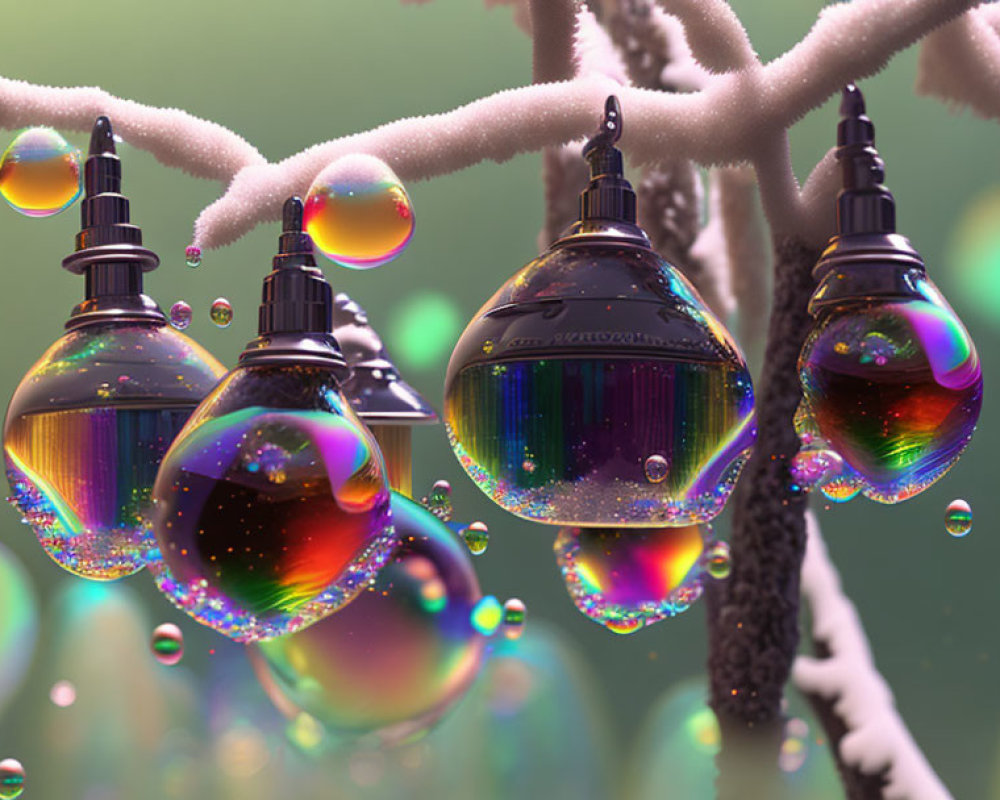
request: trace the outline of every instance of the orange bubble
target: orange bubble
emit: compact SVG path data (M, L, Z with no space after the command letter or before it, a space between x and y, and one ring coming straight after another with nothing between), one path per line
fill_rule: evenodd
M31 128L18 135L4 153L0 162L0 194L17 211L27 216L38 217L51 216L65 209L75 201L81 192L80 169L80 154L57 132L49 128Z

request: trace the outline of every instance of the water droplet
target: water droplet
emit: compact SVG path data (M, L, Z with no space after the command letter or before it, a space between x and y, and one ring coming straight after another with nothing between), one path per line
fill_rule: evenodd
M494 595L485 595L476 605L471 612L470 619L472 625L482 636L492 636L504 620L504 608Z
M503 610L503 631L506 638L511 640L519 638L523 634L526 611L526 605L519 599L515 598L511 598L504 603Z
M472 555L482 555L487 549L489 541L489 534L487 525L483 522L477 521L462 529L461 534Z
M449 482L445 480L440 480L435 482L428 496L422 499L422 504L433 514L443 521L446 522L450 520L453 514L453 507L451 497L451 486Z
M13 800L21 796L24 790L25 772L20 762L12 758L8 758L0 761L0 800Z
M338 264L353 269L369 269L383 265L400 255L411 239L415 227L411 202L402 183L387 164L374 156L363 154L352 154L335 160L317 176L307 194L304 212L304 226L319 251Z
M730 575L731 569L731 561L729 544L720 541L713 544L706 550L705 557L706 570L710 576L716 579L725 579Z
M644 467L645 476L650 483L660 483L665 480L669 472L669 464L666 458L661 455L656 454L648 457L645 462Z
M184 330L189 326L192 319L192 309L190 305L183 301L178 301L171 306L169 314L169 320L171 325L178 330Z
M188 267L192 268L196 268L200 266L202 262L202 251L200 247L193 245L191 245L185 248L185 262Z
M183 635L179 627L172 623L165 623L158 626L153 633L151 645L154 656L161 664L168 665L177 664L183 656Z
M64 708L73 705L76 699L76 691L75 687L70 681L64 680L60 680L54 684L50 690L49 696L52 703L58 707Z
M226 328L232 323L233 315L233 310L231 305L227 299L219 297L211 304L210 315L211 321L217 326L221 328Z
M954 537L959 538L966 536L971 530L972 524L972 510L970 505L965 501L961 499L955 499L947 507L945 517L945 525L947 532Z
M16 137L4 153L0 162L0 193L12 208L26 216L37 217L51 216L67 208L77 199L81 191L79 151L69 145L59 133L49 128L38 127L27 129Z

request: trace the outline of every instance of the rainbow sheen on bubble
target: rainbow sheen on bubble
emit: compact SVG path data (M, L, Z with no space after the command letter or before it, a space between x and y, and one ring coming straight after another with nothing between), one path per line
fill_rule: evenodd
M966 536L971 531L972 523L972 510L970 505L965 501L961 499L955 499L947 506L945 514L945 527L948 533L954 537L959 538Z
M445 419L451 444L466 471L486 494L508 511L531 520L550 524L585 523L609 526L685 525L710 519L722 511L756 436L752 388L747 371L720 364L615 358L531 359L465 367L451 384L445 402ZM524 470L525 453L531 453L532 470ZM665 408L676 409L673 415L663 414Z
M698 525L644 530L564 527L560 530L554 545L557 562L572 600L582 613L615 633L630 633L686 610L701 594L701 560L705 544Z
M245 366L230 373L200 406L164 458L153 492L157 504L153 527L156 543L148 557L160 591L196 620L238 641L265 639L295 631L330 614L352 600L375 576L395 547L385 467L374 439L359 421L339 391L335 376L327 367Z
M179 330L185 330L191 323L193 314L191 306L184 301L178 301L171 306L168 317L170 324L175 328Z
M67 143L59 133L49 127L28 128L18 135L8 147L0 160L0 193L10 206L22 214L32 217L44 217L56 214L70 206L81 194L81 157L79 151Z
M402 543L371 586L341 611L297 633L257 644L248 650L262 684L280 709L292 720L305 713L335 736L371 736L383 744L397 743L421 733L443 716L465 693L482 666L486 638L473 627L471 615L482 595L468 554L445 525L419 505L394 492L392 499L393 519Z
M929 280L918 280L917 287L924 299L840 309L827 315L808 338L798 364L807 414L828 446L842 458L851 471L841 480L849 487L854 473L863 481L860 489L868 498L884 503L895 503L916 495L942 477L959 457L972 436L982 403L982 371L976 350L964 326Z
M713 578L719 580L728 578L731 572L731 555L728 543L720 541L711 544L705 551L704 555L705 571Z
M20 762L12 758L5 758L0 763L0 800L14 800L22 795L25 787L25 770Z
M791 460L789 471L792 479L798 488L807 491L819 484L836 477L840 474L842 467L842 459L834 451L824 448L810 447L802 448Z
M503 622L503 607L497 598L492 595L486 595L472 609L470 615L470 622L477 631L484 636L492 636Z
M6 471L14 503L36 534L45 551L61 566L80 577L110 581L142 570L148 545L142 531L158 466L169 445L197 405L224 372L223 366L191 339L165 325L96 324L69 331L54 344L23 378L8 409L4 432Z
M460 534L465 542L470 552L474 555L480 555L486 552L489 542L489 533L487 525L483 522L477 521L461 529Z
M200 266L202 262L202 251L200 247L193 245L191 245L185 248L185 263L190 268L196 268Z
M151 649L156 660L163 665L171 666L177 664L182 659L184 651L183 633L178 626L172 623L163 623L155 628L151 640Z
M229 301L225 298L221 297L212 302L210 309L210 319L217 327L226 328L231 325L233 318L233 309Z
M374 156L352 153L331 163L316 177L307 194L304 212L304 226L319 251L340 265L354 269L371 269L385 264L399 256L411 239L414 228L414 216L411 202L405 188L387 164Z

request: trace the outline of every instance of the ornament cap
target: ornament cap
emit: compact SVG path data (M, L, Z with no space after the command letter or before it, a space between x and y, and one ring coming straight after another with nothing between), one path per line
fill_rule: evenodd
M636 223L636 195L631 185L624 177L624 165L621 151L615 146L622 134L623 124L620 102L615 95L607 97L599 131L583 147L583 156L590 166L591 179L580 200L580 218L553 244L553 248L582 241L621 241L648 248L650 244L647 234Z
M294 196L285 201L278 251L273 260L273 271L264 278L259 316L258 337L249 343L240 357L240 363L303 361L331 366L344 378L347 373L347 366L336 340L331 334L333 301L331 287L315 264L312 239L303 229L303 203L300 197Z
M116 151L113 131L109 117L101 115L97 118L92 130L88 156L84 165L84 196L81 202L81 231L76 235L76 251L62 260L63 267L73 273L86 275L85 300L75 307L66 327L71 329L95 322L114 321L146 321L165 325L165 317L154 301L143 293L142 273L156 268L159 263L158 255L142 246L142 230L130 221L129 199L121 193L121 163Z

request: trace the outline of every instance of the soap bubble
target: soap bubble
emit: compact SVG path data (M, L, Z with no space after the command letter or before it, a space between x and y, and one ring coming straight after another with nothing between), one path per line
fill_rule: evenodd
M517 639L523 634L526 611L525 604L520 600L516 598L511 598L504 603L503 610L503 632L507 639Z
M185 250L185 262L188 267L192 268L196 268L200 266L202 262L202 253L201 248L190 244Z
M248 652L265 689L285 715L295 720L303 711L337 736L362 736L374 734L381 743L396 743L427 729L461 698L479 671L486 641L472 625L472 612L482 595L468 554L444 524L420 506L395 492L391 501L394 523L402 544L379 573L373 586L337 613L301 631L251 646ZM313 741L317 738L307 722L298 721L296 734Z
M212 322L217 326L221 328L227 328L232 323L233 315L233 310L231 305L227 299L220 297L213 302L210 309L210 317Z
M192 318L192 309L190 305L183 301L179 301L171 306L169 313L169 320L171 325L178 330L184 330L190 325Z
M487 595L480 600L472 610L470 617L473 627L484 636L492 636L503 622L504 612L503 607L494 595Z
M956 499L947 506L945 516L945 525L947 532L954 537L959 538L966 536L971 530L972 524L972 510L969 504L965 501L961 499Z
M63 708L71 706L76 700L76 690L74 685L68 680L60 680L54 684L50 690L49 696L52 703L58 707Z
M175 665L182 659L184 650L183 635L179 627L171 623L165 623L156 627L152 635L151 647L156 660L165 665Z
M411 203L404 187L388 165L376 157L363 154L352 154L336 160L323 170L312 183L307 195L304 212L304 227L318 249L337 264L354 269L368 269L380 266L396 258L410 241L414 228L414 218Z
M449 482L445 480L439 480L434 483L428 496L422 499L422 503L430 512L443 521L446 522L450 520L453 514L453 508L451 496L451 486Z
M0 162L0 193L12 208L26 216L37 217L51 216L69 207L81 193L80 168L80 152L68 144L59 133L49 128L37 127L28 129L17 136L4 153Z
M669 470L669 465L666 459L660 455L652 455L645 460L644 469L647 480L651 483L660 483L667 478Z
M486 551L489 543L489 534L487 524L478 521L472 523L461 530L461 534L472 555L480 555Z
M705 557L706 570L710 576L716 579L724 579L728 577L731 571L731 558L729 545L725 542L720 541L712 544L705 552Z
M12 800L21 796L24 790L25 772L20 762L12 758L8 758L0 761L0 800Z
M619 634L632 633L643 627L686 610L701 594L700 565L704 544L699 526L693 525L681 528L668 527L653 529L565 528L560 530L554 545L557 560L572 600L579 610L594 621Z

